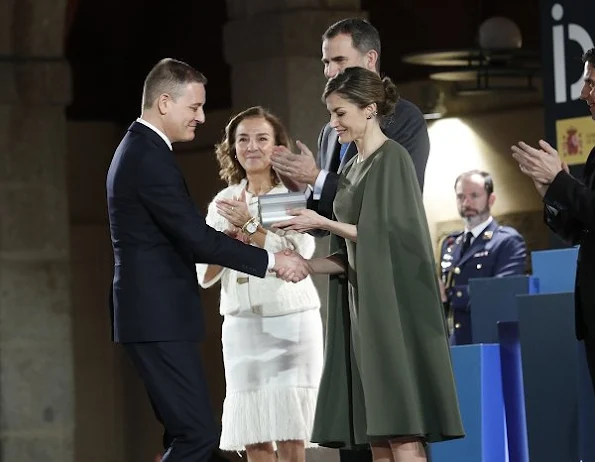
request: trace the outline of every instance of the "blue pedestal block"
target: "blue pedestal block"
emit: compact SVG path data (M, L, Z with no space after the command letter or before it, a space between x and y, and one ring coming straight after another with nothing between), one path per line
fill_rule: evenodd
M539 293L554 293L573 292L574 288L576 267L578 252L578 247L571 247L573 248L537 251L531 253L533 276L539 280Z
M533 461L578 461L578 363L577 344L574 331L574 293L559 293L557 294L531 295L518 295L519 334L521 349L529 459ZM564 272L562 268L557 268L557 272Z
M574 369L571 376L573 384L575 377L577 382L577 407L578 443L579 459L585 462L595 462L595 397L585 356L583 343L571 340L571 333L567 332L568 343L564 343L565 354L571 355L574 344L576 353L568 362ZM575 276L577 261L578 247L571 248L532 252L533 275L539 279L541 294L571 293L574 291ZM574 303L572 293L565 298L565 306L559 309L563 309L566 317L564 326L568 331L572 330L572 339L574 339ZM553 337L552 342L557 342L561 333Z
M501 321L518 321L516 296L522 294L533 294L539 292L538 279L527 276L512 276L501 278L486 278L470 279L469 288L471 311L471 318L472 340L474 344L483 343L498 343L499 339L497 323Z
M518 322L498 322L498 330L500 350L501 368L508 443L508 462L529 462L524 393L521 353Z
M499 345L489 345L473 345L455 346L451 348L454 373L461 413L466 434L466 438L431 445L432 462L506 462L506 438L502 384L500 372L500 354Z
M581 462L595 462L595 395L588 368L584 346L583 342L578 342L578 407L579 429L579 454Z

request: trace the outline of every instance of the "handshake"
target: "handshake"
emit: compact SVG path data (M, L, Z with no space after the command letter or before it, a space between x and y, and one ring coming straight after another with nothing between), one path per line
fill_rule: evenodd
M297 253L290 249L286 249L275 253L275 266L270 270L275 272L277 277L287 282L298 282L304 279L312 273L312 269L307 260Z
M298 282L304 279L313 272L310 263L296 252L290 249L285 250L274 253L275 259L275 265L270 271L275 272L277 277L287 282ZM224 231L224 233L233 238L239 240L245 244L249 245L250 239L245 234L236 228Z

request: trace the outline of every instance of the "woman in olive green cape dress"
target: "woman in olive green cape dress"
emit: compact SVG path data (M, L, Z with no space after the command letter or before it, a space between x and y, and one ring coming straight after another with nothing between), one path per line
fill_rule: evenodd
M331 231L331 257L310 260L311 272L330 275L324 369L319 391L312 441L328 447L351 447L370 443L375 461L425 461L423 444L464 437L453 376L446 327L425 211L411 158L403 147L382 134L377 117L391 113L398 96L389 78L382 79L374 72L360 68L348 68L327 83L324 97L331 116L331 125L338 131L341 143L355 141L359 151L342 172L334 204L336 220L329 220L310 210L299 211L294 221ZM415 451L398 449L403 445L412 445Z
M347 165L340 182L335 203L337 219L351 218L350 222L357 223L357 243L331 235L331 245L336 255L348 260L348 277L331 277L329 289L327 331L324 372L319 390L315 423L312 441L328 446L352 446L392 436L418 435L428 442L436 442L464 436L453 377L444 316L434 267L434 259L421 196L410 157L403 147L388 139L380 148L359 164L354 161Z

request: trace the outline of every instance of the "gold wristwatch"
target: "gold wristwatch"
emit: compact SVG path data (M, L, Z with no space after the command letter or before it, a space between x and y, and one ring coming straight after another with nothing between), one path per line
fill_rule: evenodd
M242 227L242 232L250 236L256 232L258 228L259 223L256 217L253 217L245 223Z

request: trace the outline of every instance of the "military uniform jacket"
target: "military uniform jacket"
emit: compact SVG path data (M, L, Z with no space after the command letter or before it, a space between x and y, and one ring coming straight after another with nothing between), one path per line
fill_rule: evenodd
M453 309L468 310L469 306L469 296L468 285L471 278L505 277L525 274L527 253L524 239L514 228L499 225L496 220L492 220L485 229L472 243L465 254L461 255L465 231L453 233L447 236L442 243L441 252L441 276L445 286L447 298Z

